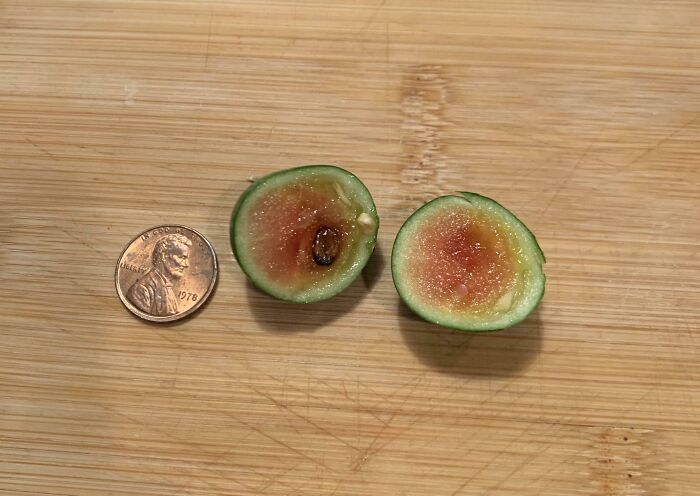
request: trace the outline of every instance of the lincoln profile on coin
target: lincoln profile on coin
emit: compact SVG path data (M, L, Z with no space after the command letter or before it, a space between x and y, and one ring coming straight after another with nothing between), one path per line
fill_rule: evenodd
M168 234L157 240L154 246L152 256L152 269L132 285L127 293L127 297L136 307L153 316L171 316L178 313L178 301L173 287L175 282L183 276L185 269L189 267L189 256L192 243L187 237L181 234Z

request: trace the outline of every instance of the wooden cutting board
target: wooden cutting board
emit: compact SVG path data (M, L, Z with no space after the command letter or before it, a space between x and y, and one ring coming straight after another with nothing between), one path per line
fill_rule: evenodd
M1 0L0 13L0 493L4 495L614 495L696 495L700 493L700 172L700 4L693 1L526 2L361 0L350 2L139 0ZM537 235L548 258L546 296L538 312L514 329L482 336L453 332L424 323L400 305L388 270L392 241L405 218L428 198L463 189L496 198L522 218ZM312 306L289 306L252 290L233 259L228 244L229 212L250 177L309 162L338 164L357 173L373 193L382 219L379 248L364 276L338 298ZM163 223L186 224L206 234L217 249L221 267L218 289L204 310L179 326L151 326L130 316L116 297L113 271L125 242L146 228Z

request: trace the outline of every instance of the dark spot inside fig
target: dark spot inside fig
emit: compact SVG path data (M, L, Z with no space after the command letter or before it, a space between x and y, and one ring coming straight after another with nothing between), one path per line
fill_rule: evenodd
M340 251L340 237L336 231L328 227L322 226L317 230L312 247L312 252L315 263L324 266L329 266L335 261Z

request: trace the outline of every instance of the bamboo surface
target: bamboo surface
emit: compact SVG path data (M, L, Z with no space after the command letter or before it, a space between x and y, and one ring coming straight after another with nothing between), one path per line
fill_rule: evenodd
M355 0L348 2L141 0L0 0L0 495L208 495L671 496L700 494L700 5L695 1L445 1ZM403 220L429 197L466 190L493 197L516 213L536 233L547 256L547 291L540 309L516 329L475 336L441 329L417 319L400 304L389 273L390 247ZM372 191L381 217L379 248L364 275L340 297L312 306L289 306L254 291L234 261L228 243L229 212L250 177L309 162L335 164L355 172ZM185 224L207 235L218 252L221 273L216 294L195 318L170 326L150 325L131 316L118 301L114 286L114 267L124 245L142 230L164 223Z

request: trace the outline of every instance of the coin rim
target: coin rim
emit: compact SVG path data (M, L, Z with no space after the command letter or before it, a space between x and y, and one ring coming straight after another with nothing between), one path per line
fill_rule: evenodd
M118 258L115 270L115 285L117 293L121 302L130 312L138 317L150 322L161 323L177 321L186 317L197 311L210 297L216 284L218 277L218 261L216 253L213 246L203 234L196 230L184 225L176 224L165 224L152 227L142 232L130 240L123 249ZM185 229L194 233L202 239L209 249L212 254L213 260L213 276L209 286L206 291L204 297L199 300L196 304L186 311L172 316L153 316L144 312L133 305L125 296L119 283L119 272L121 260L132 244L148 232L166 227Z

